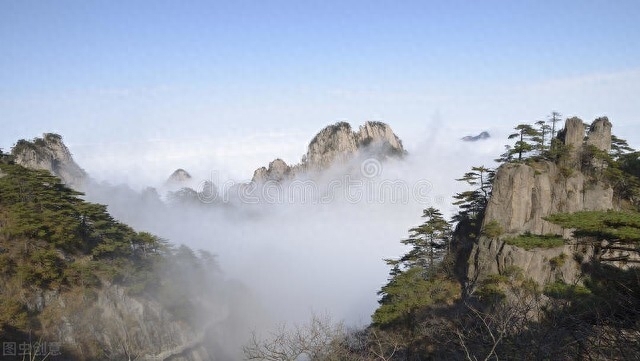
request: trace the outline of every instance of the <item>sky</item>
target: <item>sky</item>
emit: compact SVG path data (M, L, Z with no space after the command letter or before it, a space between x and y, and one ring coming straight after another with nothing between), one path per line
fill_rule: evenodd
M27 1L4 0L0 4L0 148L9 149L19 138L31 138L50 131L61 133L77 159L96 176L126 181L136 177L141 183L169 175L176 167L207 163L235 177L250 177L253 169L278 156L290 163L299 161L310 138L324 126L343 119L357 125L369 119L388 122L409 147L430 135L435 125L461 136L490 129L505 135L514 124L544 119L552 111L590 121L603 114L610 117L618 134L640 144L636 129L640 89L640 5L635 1L387 1ZM154 170L147 178L135 172L142 167Z

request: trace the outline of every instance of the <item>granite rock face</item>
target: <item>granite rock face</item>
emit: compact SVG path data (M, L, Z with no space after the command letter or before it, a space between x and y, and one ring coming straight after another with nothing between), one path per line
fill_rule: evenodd
M390 126L381 122L374 122L370 121L359 127L359 131L353 131L348 123L342 122L326 127L315 136L309 144L307 153L303 159L303 163L306 168L314 170L325 169L338 162L344 162L352 158L359 151L369 152L374 156L382 157L393 156L402 156L405 152L402 143L392 130Z
M587 248L570 245L549 249L537 249L527 250L507 244L501 240L505 237L516 236L527 232L540 235L551 234L560 235L567 239L571 237L571 232L542 219L554 213L614 209L613 190L610 185L592 177L582 170L579 160L587 145L592 145L605 152L611 148L611 123L604 117L593 122L585 139L585 125L579 118L571 118L566 121L565 128L559 133L558 138L569 147L569 162L536 161L527 163L506 163L497 170L493 185L492 195L487 206L483 223L496 222L505 233L498 239L492 239L482 235L473 247L469 260L467 276L471 283L482 279L491 274L499 273L510 265L522 268L525 274L541 285L559 278L568 283L577 281L580 274L578 262L573 260L573 255L577 252L586 255L591 251ZM566 257L568 261L554 267L552 260L557 257Z
M212 359L209 351L205 345L204 336L206 327L199 331L168 313L160 304L152 300L130 296L124 288L116 285L108 285L95 290L91 297L80 294L63 294L53 291L42 291L32 294L28 307L60 316L51 324L45 325L50 336L61 342L66 348L87 353L86 357L96 357L94 348L97 344L109 353L109 359L126 359L127 355L135 355L136 359L148 360L203 361Z
M35 169L46 170L58 177L68 186L77 190L82 189L84 184L88 179L85 171L74 161L70 151L63 142L61 136L53 133L45 133L42 138L36 138L31 141L23 140L18 141L12 150L12 155L16 163L30 169Z
M612 125L606 116L595 120L591 125L588 132L587 139L587 144L592 145L601 150L606 151L611 150L611 131Z
M487 207L484 222L496 221L507 234L517 234L528 232L535 234L562 233L561 228L542 219L551 214L563 212L574 212L586 210L605 210L613 208L613 189L604 183L594 183L580 171L574 170L570 174L554 163L545 161L536 163L530 165L514 163L505 165L499 169L495 177L492 196Z
M254 173L252 180L254 182L259 182L275 181L277 182L285 180L291 173L292 169L283 160L279 158L269 163L268 168L264 167L257 169Z
M253 182L275 181L282 181L303 173L310 173L319 172L337 164L345 163L359 155L365 155L383 160L388 157L400 157L406 154L401 141L393 131L390 126L381 122L367 121L355 132L349 123L341 122L325 127L310 142L306 153L302 158L301 163L290 166L279 158L270 163L268 168L264 167L258 168L254 173Z

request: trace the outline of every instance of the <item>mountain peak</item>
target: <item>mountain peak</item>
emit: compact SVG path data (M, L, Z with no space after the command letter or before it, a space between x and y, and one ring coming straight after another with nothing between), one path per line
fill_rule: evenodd
M180 168L178 169L177 169L171 174L167 180L168 183L180 183L188 181L192 179L192 176L185 170L181 168Z
M256 182L275 181L281 181L303 172L312 172L321 171L330 167L335 164L347 162L359 154L363 154L380 159L385 159L389 157L400 157L406 154L401 141L388 124L377 121L367 121L355 131L349 123L341 121L324 128L315 135L309 143L307 151L300 164L289 166L282 159L277 159L271 162L268 167L259 167L254 173L252 181Z
M383 158L391 156L401 156L406 153L400 140L388 124L376 121L366 121L357 131L353 131L349 123L341 122L325 127L311 141L302 162L306 169L324 169L337 162L343 162L351 158L359 151L369 152L373 155Z
M471 136L469 135L462 138L463 141L475 142L475 141L487 139L491 137L489 133L487 131L483 131L479 134L474 136Z
M74 161L70 151L63 142L62 136L54 133L44 133L41 138L35 138L30 141L22 139L18 141L12 149L11 153L16 163L30 169L37 169L46 170L58 177L67 185L76 189L81 189L87 178L86 172Z

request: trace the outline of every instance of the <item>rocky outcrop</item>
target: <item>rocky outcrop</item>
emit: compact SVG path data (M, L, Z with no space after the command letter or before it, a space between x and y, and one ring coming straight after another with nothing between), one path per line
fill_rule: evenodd
M150 299L130 296L124 288L116 285L109 285L97 289L87 290L83 293L60 293L56 291L47 291L37 292L31 295L32 301L28 303L30 308L54 317L44 322L43 327L48 338L58 340L67 352L92 356L105 352L108 359L143 359L185 361L201 361L213 359L204 343L205 325L200 331L172 316L158 303ZM105 351L97 351L96 346Z
M63 142L61 136L53 133L45 133L42 138L36 138L31 141L23 140L18 141L12 150L12 155L15 162L27 168L46 170L58 177L67 185L75 189L81 189L87 180L87 173L75 163L69 150Z
M167 180L167 183L181 183L191 181L192 177L187 171L181 168L179 168L173 172Z
M461 139L461 140L469 142L473 142L490 138L490 134L486 131L484 131L479 134L474 136L466 136Z
M573 117L566 120L564 128L559 132L558 137L565 145L571 147L571 150L575 152L579 151L582 147L584 141L585 133L585 126L581 119Z
M611 148L611 131L612 125L606 116L595 120L591 125L588 132L587 139L587 144L594 146L599 149L605 151L609 151Z
M258 183L270 181L275 181L277 182L285 180L286 178L290 176L292 169L283 160L279 158L271 162L270 161L268 168L262 167L256 170L252 178L252 182L258 182Z
M322 169L327 167L336 162L344 161L358 150L358 145L356 137L349 124L345 122L340 122L333 125L325 127L313 138L308 146L308 150L303 159L303 164L310 168Z
M578 170L568 170L559 166L553 162L541 161L529 165L520 163L506 164L498 170L493 185L493 192L486 210L484 223L496 221L507 234L517 234L528 232L535 234L562 234L561 228L542 219L554 213L567 212L573 212L585 210L604 210L613 208L613 189L604 183L594 182Z
M576 259L577 253L586 260L592 252L589 248L572 245L545 249L541 248L529 250L507 244L501 240L481 237L477 245L475 245L469 261L468 286L472 290L477 286L478 282L493 274L499 274L513 266L520 268L525 276L542 285L558 280L568 283L578 282L581 274L580 265L581 258Z
M385 123L373 121L367 121L365 124L359 127L359 131L354 134L356 138L359 150L363 148L369 147L368 151L377 153L383 156L400 156L406 154L401 141L393 131L390 126Z
M390 156L401 156L406 153L400 140L386 123L368 121L355 132L347 122L340 122L325 128L318 133L311 141L302 162L305 168L313 170L322 170L338 162L344 162L352 158L359 151L370 153L371 155L384 158Z
M317 172L324 170L336 164L345 163L359 155L364 155L377 158L381 160L390 157L400 157L406 154L401 141L388 125L381 122L369 121L359 127L358 131L353 131L349 123L341 122L325 127L309 143L307 152L302 158L301 163L290 166L279 158L270 163L268 168L264 167L259 168L253 173L253 182L282 181L302 173Z
M503 241L506 237L512 237L528 232L539 235L550 234L560 235L568 239L572 233L542 219L554 213L614 209L613 189L607 184L589 176L587 172L583 172L578 161L586 145L592 145L602 150L609 150L611 145L611 123L605 118L596 119L591 126L588 135L585 140L585 126L579 118L571 118L566 121L565 127L557 136L569 149L569 162L563 161L557 163L543 160L526 163L507 163L499 168L494 179L492 194L486 209L483 225L496 222L505 233L498 239L491 239L482 235L471 251L467 276L472 283L492 274L498 273L510 266L516 266L522 268L527 276L541 284L546 283L559 277L566 282L575 282L580 274L578 264L572 259L575 252L588 253L588 249L579 249L571 245L550 249L537 249L527 250L507 244ZM568 257L569 261L560 266L550 261L558 257Z

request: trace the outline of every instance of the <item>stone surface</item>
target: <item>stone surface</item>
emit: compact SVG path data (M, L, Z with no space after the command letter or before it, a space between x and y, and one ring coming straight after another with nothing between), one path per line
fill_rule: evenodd
M268 168L264 167L258 168L254 173L252 180L253 182L257 182L259 183L269 181L282 181L286 179L290 174L292 170L283 160L279 158L269 163Z
M484 222L497 221L508 234L519 234L525 232L530 232L535 234L560 233L561 228L541 219L554 213L565 212L574 212L584 210L604 210L613 208L613 189L606 184L590 180L578 170L572 170L570 174L554 163L546 161L541 161L529 165L517 163L506 164L497 171L494 182L492 196L487 207Z
M353 131L349 123L341 122L328 126L321 130L310 142L306 153L303 157L301 163L288 166L282 159L277 159L270 163L268 167L257 168L253 176L253 182L282 181L304 173L310 173L319 172L337 164L345 163L359 155L364 155L381 159L401 156L406 153L401 141L388 125L382 122L368 121L359 127L358 131Z
M375 148L368 150L378 153L383 156L396 155L403 155L405 152L402 143L392 130L390 126L381 122L368 121L363 125L359 127L359 131L354 133L358 147L358 149L369 147Z
M526 163L508 163L501 166L496 173L492 194L487 207L483 223L496 222L500 225L505 233L501 238L518 235L528 232L541 235L548 234L562 235L566 239L571 238L571 230L564 230L558 226L547 222L543 218L555 213L614 209L615 205L613 201L613 190L608 184L590 177L581 171L579 162L563 162L559 164L548 161L537 161ZM573 254L578 253L585 255L591 253L590 249L571 245L550 249L537 249L527 250L509 245L499 239L490 239L481 235L478 243L474 245L469 259L467 276L472 289L475 282L491 274L497 273L512 265L522 268L526 275L542 285L559 278L568 283L577 282L580 274L578 263L573 260ZM605 118L600 118L592 124L588 139L584 141L584 125L579 118L571 118L566 121L565 128L559 133L558 138L571 147L571 157L576 161L586 145L591 144L603 150L611 149L611 123ZM568 261L556 270L552 266L550 260L564 253Z
M30 169L37 169L46 170L58 177L67 185L78 190L82 189L84 184L87 180L87 173L75 163L69 150L63 142L62 137L56 134L49 133L45 133L42 138L36 138L31 141L20 140L12 150L12 155L16 163Z
M523 270L524 275L542 285L559 280L569 283L576 282L580 276L580 263L573 258L575 253L583 254L586 259L590 253L589 249L572 245L547 249L538 249L526 250L515 246L509 245L502 241L485 237L481 237L477 245L472 252L469 267L469 280L472 289L478 281L492 274L499 274L510 266L515 266ZM559 266L554 266L553 260L564 256L564 262Z
M49 337L59 341L67 349L78 351L83 350L87 351L87 342L113 353L112 358L117 360L124 350L142 359L185 361L202 361L213 359L204 342L205 326L199 330L175 318L165 311L159 303L142 297L131 297L123 287L112 285L106 285L84 293L60 293L56 291L36 291L29 295L27 306L31 309L58 316L43 325ZM215 315L208 315L213 321Z
M341 122L324 128L313 138L308 146L308 150L304 158L303 162L307 168L318 169L327 168L335 162L343 162L350 158L358 149L358 143L355 134L348 123Z
M572 150L575 151L579 150L582 146L584 140L585 134L585 128L584 124L582 120L576 117L573 117L566 120L564 128L559 132L558 137L566 145L571 146Z
M587 135L587 144L592 145L603 151L609 151L611 148L611 131L612 125L606 116L595 120L591 125Z

